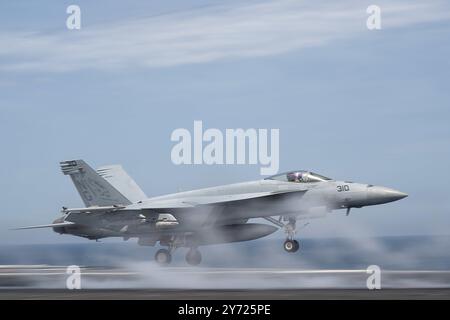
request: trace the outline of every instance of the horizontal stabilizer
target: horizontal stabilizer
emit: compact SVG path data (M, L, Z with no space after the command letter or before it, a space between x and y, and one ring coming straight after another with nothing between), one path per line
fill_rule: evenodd
M62 227L71 225L75 225L74 224L73 222L65 221L67 222L58 223L43 225L30 226L15 228L11 230L16 230L33 229L41 228L58 227Z

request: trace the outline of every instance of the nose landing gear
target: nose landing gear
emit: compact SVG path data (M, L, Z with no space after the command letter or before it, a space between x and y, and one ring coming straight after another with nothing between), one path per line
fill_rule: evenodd
M292 253L297 252L300 246L298 241L294 239L296 227L296 219L294 218L289 218L288 222L284 227L285 231L287 235L287 238L283 245L284 248L287 252Z
M294 239L294 238L296 231L296 218L294 217L289 217L288 219L288 223L282 223L282 218L281 215L279 220L277 220L271 217L265 217L265 219L274 224L284 229L287 236L287 238L284 243L283 246L284 250L290 253L293 253L298 251L300 247L300 245L298 241ZM309 224L307 223L306 223L302 228Z
M284 242L283 246L286 251L290 253L297 252L300 246L298 241L296 240L292 240L288 239Z

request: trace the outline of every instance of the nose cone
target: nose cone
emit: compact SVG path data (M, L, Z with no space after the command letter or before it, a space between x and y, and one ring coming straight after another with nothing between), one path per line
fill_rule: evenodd
M380 186L372 186L367 188L367 199L370 204L381 204L396 201L404 198L408 196L407 194L396 190Z

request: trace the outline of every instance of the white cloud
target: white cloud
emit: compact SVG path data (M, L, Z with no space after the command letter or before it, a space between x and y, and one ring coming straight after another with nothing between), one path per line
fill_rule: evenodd
M102 69L106 70L123 68L164 67L196 63L202 63L225 59L265 56L288 52L314 46L321 46L340 39L353 37L372 32L387 32L391 29L410 26L416 24L450 19L450 15L443 2L391 1L377 1L382 10L382 31L370 31L366 29L366 3L351 0L326 4L322 2L290 1L277 0L268 2L202 8L180 13L175 13L129 21L113 22L108 25L83 25L81 31L71 31L63 29L53 33L22 33L16 32L0 33L0 71L42 71L59 72L83 69Z

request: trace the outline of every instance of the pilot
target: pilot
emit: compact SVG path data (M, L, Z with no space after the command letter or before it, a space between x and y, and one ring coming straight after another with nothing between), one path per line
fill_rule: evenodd
M292 172L287 174L287 180L290 182L294 182L298 183L301 182L301 173L299 172Z

